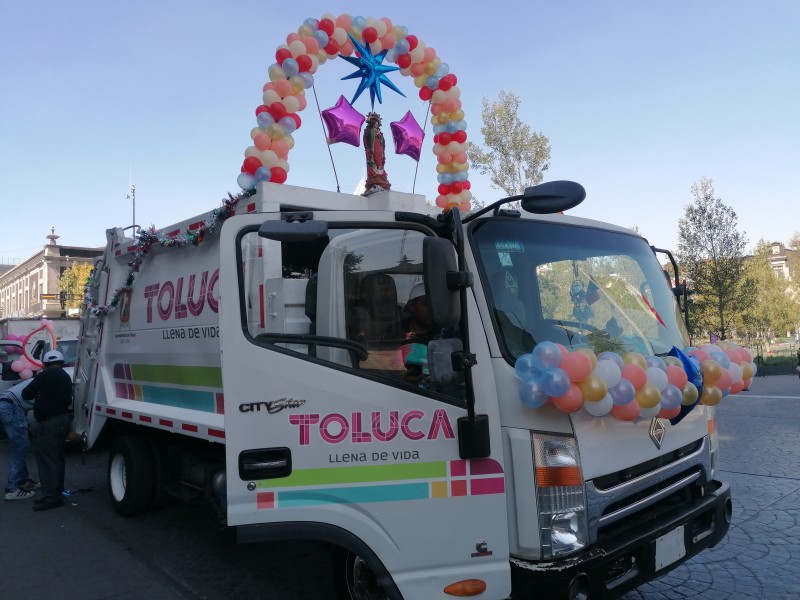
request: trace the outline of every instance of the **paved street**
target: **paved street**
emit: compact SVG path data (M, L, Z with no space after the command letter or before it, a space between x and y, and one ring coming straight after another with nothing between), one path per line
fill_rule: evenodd
M330 572L323 568L328 556L325 547L301 543L238 546L229 532L219 528L202 502L176 505L132 519L119 518L111 509L105 486L106 453L91 453L83 466L80 453L72 449L68 456L67 483L74 492L63 508L33 514L30 501L3 502L0 513L0 600L130 600L142 598L157 600L228 600L232 598L282 600L325 600L332 597ZM750 391L724 399L717 415L721 439L721 477L731 483L734 503L733 521L729 534L721 544L661 578L625 596L625 600L752 598L777 599L800 598L800 401L800 379L789 375L757 378ZM5 478L8 462L8 443L0 440L0 475ZM28 461L35 476L35 462L31 454Z

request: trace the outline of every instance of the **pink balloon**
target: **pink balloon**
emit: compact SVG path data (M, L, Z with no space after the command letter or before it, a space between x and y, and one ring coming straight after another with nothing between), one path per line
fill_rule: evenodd
M682 390L686 384L688 380L687 374L683 368L673 365L668 365L666 368L667 377L669 383L676 386L680 390Z
M679 406L670 409L662 408L658 414L658 418L671 419L676 417L680 414L681 408L680 404Z
M328 135L327 140L329 144L341 142L356 146L360 146L361 134L361 128L364 122L365 117L353 108L344 96L340 96L336 104L332 107L322 111L322 116L328 130Z
M30 379L33 375L32 371L29 369L24 369L19 373L20 379L25 380Z
M391 122L390 125L394 141L395 151L398 154L404 154L409 156L413 159L418 162L420 158L422 144L424 137L424 132L410 111L408 111L400 121Z
M621 421L633 421L639 416L640 410L638 402L633 401L623 405L617 405L615 404L611 411L612 416Z
M25 369L25 365L22 360L17 360L12 362L11 367L12 371L19 373L23 370Z

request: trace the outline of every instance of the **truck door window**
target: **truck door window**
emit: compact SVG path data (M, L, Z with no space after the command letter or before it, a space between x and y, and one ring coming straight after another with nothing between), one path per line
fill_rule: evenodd
M256 231L245 233L240 239L241 270L240 275L244 325L253 343L296 353L393 384L424 392L441 393L463 399L461 386L436 387L431 384L427 362L427 342L442 335L433 331L428 317L426 330L422 255L422 244L425 234L416 230L393 228L330 229L326 240L311 242L280 242L258 237Z

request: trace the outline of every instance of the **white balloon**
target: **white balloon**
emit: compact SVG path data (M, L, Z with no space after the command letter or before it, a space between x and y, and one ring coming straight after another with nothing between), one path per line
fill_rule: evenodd
M606 394L604 398L598 402L584 401L583 406L584 410L593 416L598 417L604 416L610 413L613 407L613 400L610 394Z
M593 373L605 382L609 388L617 386L621 379L621 370L617 364L610 360L599 360Z
M668 380L666 372L656 367L648 367L646 371L647 375L647 382L653 385L661 392L665 390L668 384Z
M657 416L660 411L662 407L659 402L656 406L648 408L640 408L640 412L639 414L640 418L645 419L650 419Z

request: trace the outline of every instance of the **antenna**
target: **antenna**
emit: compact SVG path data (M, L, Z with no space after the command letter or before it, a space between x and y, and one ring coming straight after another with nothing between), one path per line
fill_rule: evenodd
M135 185L131 184L130 187L130 193L126 198L132 200L132 220L133 218L132 224L134 228L134 235L135 233L136 224L135 209Z

